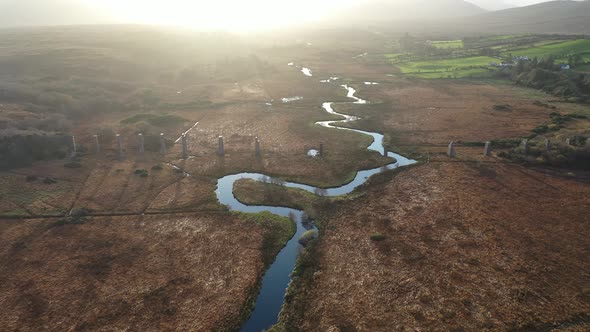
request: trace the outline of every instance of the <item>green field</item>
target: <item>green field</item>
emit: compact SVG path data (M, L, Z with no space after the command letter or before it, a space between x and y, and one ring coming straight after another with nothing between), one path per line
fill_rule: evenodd
M424 43L437 48L439 50L418 54L411 52L404 52L400 49L393 49L393 52L384 56L406 76L425 78L445 78L488 77L492 69L489 64L493 62L498 63L505 61L511 62L510 56L527 56L531 59L535 58L542 59L551 55L556 57L556 63L567 63L570 55L581 55L586 64L582 66L576 66L575 70L587 72L590 61L590 39L582 39L568 40L566 36L505 35L462 40L423 41Z
M527 35L500 35L498 36L493 36L486 38L485 39L485 40L492 41L503 41L520 38Z
M400 57L406 54L402 53L391 53L389 54L385 54L384 56L393 63L398 62Z
M587 62L590 58L590 39L578 39L569 41L548 43L540 43L533 47L528 48L511 50L506 51L501 55L507 56L511 54L514 56L527 56L530 58L536 57L540 59L552 55L558 58L566 58L570 55L583 54Z
M451 40L449 41L434 41L430 43L433 46L440 49L459 49L464 47L464 44L462 40Z
M578 66L574 67L574 70L582 72L586 72L590 73L590 64L585 64L587 65ZM587 58L586 61L589 61Z
M428 78L448 78L446 77L460 78L476 76L485 76L489 72L488 67L491 62L499 62L495 58L483 56L479 56L475 57L471 57L451 59L446 59L426 61L414 61L395 64L401 71L403 73L413 77Z

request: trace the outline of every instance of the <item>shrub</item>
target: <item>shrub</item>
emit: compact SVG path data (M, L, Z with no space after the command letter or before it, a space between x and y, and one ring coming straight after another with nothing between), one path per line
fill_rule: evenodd
M81 163L80 163L76 161L72 161L65 164L64 165L65 168L72 168L72 169L76 168L80 168L82 167Z
M317 231L313 230L309 230L302 234L298 241L302 246L306 246L309 242L317 238L318 234Z
M137 114L130 117L120 121L121 124L135 124L139 122L155 118L158 116L151 114Z
M104 127L102 128L101 128L97 131L101 141L106 142L111 142L116 136L115 130L109 127Z
M123 124L139 124L143 122L144 124L148 124L152 126L160 127L175 126L181 125L187 120L177 115L163 115L147 114L138 114L125 119L120 122Z
M34 161L54 159L56 157L60 157L69 147L71 141L71 137L36 131L24 131L15 129L5 135L0 137L0 169L4 170L19 167L28 166Z
M538 100L537 100L533 102L534 105L547 108L556 109L556 107L552 105L548 104Z
M157 164L157 165L152 166L152 170L159 171L163 170L163 166L161 164Z
M503 151L497 154L499 157L529 164L555 167L573 169L579 169L584 170L590 168L590 149L583 147L556 145L550 153L546 152L544 147L538 148L531 146L527 155L525 155L520 147L507 151Z
M69 217L62 218L55 222L54 226L74 225L80 225L85 223L87 219L82 216L67 216Z
M58 182L55 179L48 177L44 179L43 182L45 184L54 184Z
M154 126L160 127L167 126L176 126L181 125L187 120L177 115L160 115L162 116L155 117L147 120L147 122Z
M549 131L549 127L545 124L543 124L538 126L532 130L535 134L541 135L547 133Z
M134 172L134 174L144 178L147 177L148 177L149 174L147 170L143 169L136 169Z
M500 151L497 155L498 157L507 159L511 159L511 155L508 153L504 151Z
M67 157L67 153L65 151L59 150L61 151L56 151L53 153L53 157L56 159L65 159Z
M75 208L71 213L72 216L77 217L82 217L86 216L91 212L89 209L85 208Z
M28 182L32 182L37 180L38 178L37 176L33 175L29 175L27 176L26 177L26 181Z
M462 142L463 147L464 146L475 147L483 147L485 146L485 142L469 141L465 142Z
M581 147L585 146L588 139L588 137L578 135L571 138L571 143L572 145L577 147Z
M379 233L371 235L370 239L373 241L377 242L384 241L386 239L385 235Z
M497 111L508 111L512 110L512 106L507 104L497 104L493 106L493 109Z

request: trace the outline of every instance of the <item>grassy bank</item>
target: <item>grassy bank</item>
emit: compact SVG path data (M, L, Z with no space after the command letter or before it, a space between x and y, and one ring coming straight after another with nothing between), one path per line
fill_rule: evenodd
M330 217L361 196L370 188L384 185L392 180L402 169L377 174L370 178L366 183L350 194L332 198L319 196L300 189L288 188L275 184L264 183L251 180L242 180L235 182L234 193L237 199L246 204L260 204L274 206L284 206L304 210L314 221L320 232L318 239L310 241L299 258L292 274L293 281L288 288L278 323L268 331L288 331L297 330L295 323L301 319L301 314L306 310L309 290L313 282L314 275L317 270L318 262L315 250L324 232L329 226Z
M235 328L236 331L246 322L254 309L258 295L262 286L262 281L264 274L273 262L278 254L286 245L291 238L295 235L297 227L295 223L290 218L275 215L269 212L263 212L255 214L236 212L231 213L240 219L255 223L263 227L265 231L262 247L263 258L265 267L262 273L258 276L256 285L250 289L246 302L241 311L241 318Z
M265 265L269 266L274 260L276 256L279 252L295 234L297 228L295 223L290 218L275 215L269 212L263 212L255 214L251 214L238 212L231 212L242 220L253 222L263 227L265 231L263 246L264 259Z

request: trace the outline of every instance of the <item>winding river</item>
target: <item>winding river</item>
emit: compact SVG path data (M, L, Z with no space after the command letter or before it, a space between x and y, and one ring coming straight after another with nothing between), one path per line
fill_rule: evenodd
M252 206L243 204L236 199L233 193L234 183L241 179L249 179L262 182L268 181L269 177L263 174L251 173L242 173L228 176L218 179L216 194L220 203L228 206L231 210L249 213L268 211L280 216L295 217L297 228L296 234L279 253L274 262L266 273L263 279L261 291L256 301L255 308L250 317L240 331L259 332L272 326L277 322L287 288L291 280L290 275L294 268L299 254L303 248L297 241L306 230L302 222L303 211L282 207L260 206ZM339 187L325 189L297 183L283 183L285 187L297 188L324 196L338 196L350 193L356 188L366 182L369 177L387 170L391 170L416 163L416 161L404 157L398 154L386 151L383 145L383 134L336 126L340 124L355 121L360 118L338 113L333 108L334 103L328 102L323 104L323 109L330 114L341 116L343 120L324 121L315 124L328 128L351 131L373 137L373 143L367 148L395 159L395 162L385 166L369 170L359 171L352 182ZM347 90L347 97L354 100L353 104L367 104L367 101L356 96L356 90L348 85L340 86ZM311 76L311 70L308 74L304 71L305 76Z

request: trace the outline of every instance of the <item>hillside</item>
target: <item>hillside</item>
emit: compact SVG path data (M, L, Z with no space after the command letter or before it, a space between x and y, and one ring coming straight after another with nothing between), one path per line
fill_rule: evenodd
M474 4L484 9L492 11L501 10L514 7L515 6L510 4L505 1L499 0L468 0L469 2Z
M357 12L359 19L353 22L364 25L370 24L381 29L397 33L411 32L415 34L434 35L453 35L460 37L487 34L495 35L502 34L590 34L590 1L551 1L535 5L511 8L497 11L486 12L482 9L478 10L464 6L464 1L446 1L434 4L430 1L422 0L416 3L402 17L391 15L383 8L380 21L374 18L378 15L372 15L366 10ZM411 16L412 10L419 10L425 8L423 17ZM379 8L375 7L373 11L380 12Z
M499 33L555 33L578 34L586 34L590 33L590 1L576 2L578 1L551 1L535 5L524 7L514 8L482 14L469 19L465 23L469 25L474 31L491 31Z
M508 1L478 0L465 1L461 0L370 0L359 6L334 11L323 23L330 26L367 26L367 24L399 32L454 34L461 36L479 34L510 34L533 33L590 34L590 1L551 1L531 6L503 9L511 6ZM118 23L116 19L108 14L80 1L74 0L53 0L49 1L29 0L0 0L0 27L57 25L104 24Z
M403 21L414 20L427 20L453 18L471 16L481 14L487 11L469 2L461 0L416 0L412 1L398 0L389 1L381 0L374 0L357 7L338 12L331 19L340 22L355 23L378 23L389 22L393 20Z

